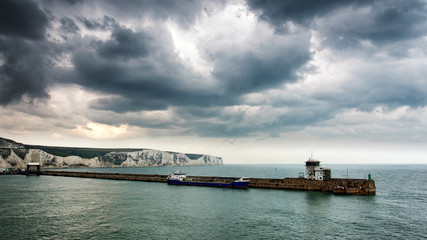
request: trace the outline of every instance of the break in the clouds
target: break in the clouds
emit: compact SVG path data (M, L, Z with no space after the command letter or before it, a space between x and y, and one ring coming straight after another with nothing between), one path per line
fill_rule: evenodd
M398 138L400 132L405 131L411 134L401 134L403 140L426 140L426 124L424 120L427 91L427 5L424 1L234 1L39 1L0 0L0 101L2 112L18 119L26 117L38 123L39 131L54 131L72 135L85 132L84 136L90 136L90 125L132 130L134 135L173 135L229 138L251 136L276 137L293 132L300 135L328 137L349 136L364 138L375 138L382 134ZM24 120L17 120L15 125L3 114L0 128L15 132L29 131ZM130 136L122 133L119 137Z

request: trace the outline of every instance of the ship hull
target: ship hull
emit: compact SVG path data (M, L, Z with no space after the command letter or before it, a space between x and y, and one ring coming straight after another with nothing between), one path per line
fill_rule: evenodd
M168 184L175 185L179 185L196 186L215 187L229 188L242 189L246 189L248 186L249 182L237 182L225 183L205 182L186 181L172 180L167 180Z

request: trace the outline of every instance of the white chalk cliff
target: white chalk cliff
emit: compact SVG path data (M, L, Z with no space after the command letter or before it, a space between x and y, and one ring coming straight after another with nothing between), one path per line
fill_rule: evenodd
M77 156L69 156L63 157L50 154L40 149L29 148L21 144L8 139L0 138L0 168L25 168L27 163L32 162L40 163L42 168L65 168L88 167L134 167L157 166L183 166L206 165L223 165L223 160L219 157L204 155L188 154L146 149L147 150L119 152L114 151L92 158L84 158Z

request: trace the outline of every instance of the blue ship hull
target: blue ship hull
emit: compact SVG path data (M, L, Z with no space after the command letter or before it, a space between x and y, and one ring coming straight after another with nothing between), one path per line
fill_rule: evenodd
M230 183L225 183L205 182L197 182L189 181L169 180L170 179L167 180L168 184L177 185L181 185L198 186L215 187L234 188L244 189L248 187L249 182L239 182L235 181Z

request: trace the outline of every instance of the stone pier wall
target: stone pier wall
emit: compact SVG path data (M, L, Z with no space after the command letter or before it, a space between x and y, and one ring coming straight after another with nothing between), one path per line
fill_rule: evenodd
M335 194L358 195L375 195L376 189L374 180L360 179L333 179L325 181L308 180L304 178L288 178L280 179L258 178L250 178L249 188L262 188L273 189L294 190L317 191L330 192ZM122 180L142 181L155 182L167 182L167 175L134 174L108 173L84 172L54 171L43 171L41 175L77 177ZM238 179L237 177L226 177L204 176L187 176L187 180L209 182L231 182Z

